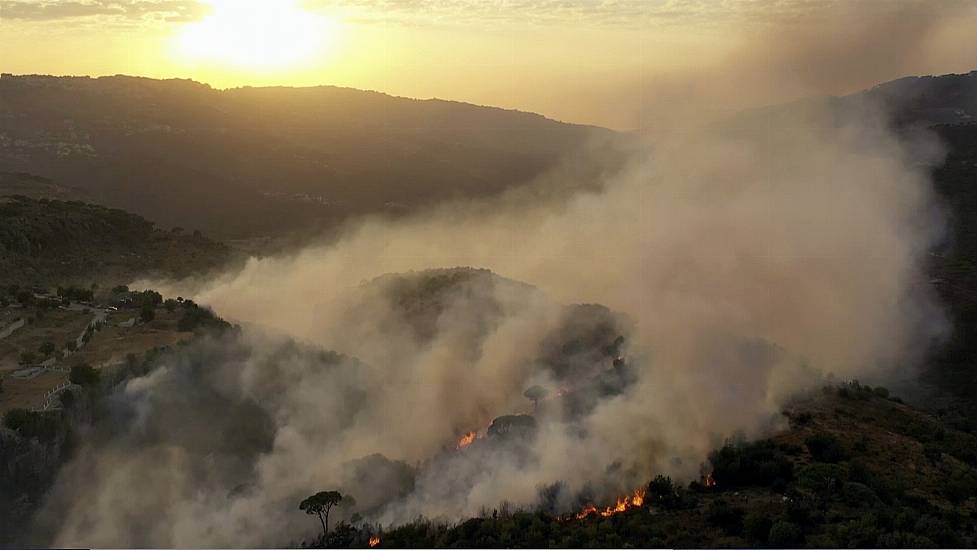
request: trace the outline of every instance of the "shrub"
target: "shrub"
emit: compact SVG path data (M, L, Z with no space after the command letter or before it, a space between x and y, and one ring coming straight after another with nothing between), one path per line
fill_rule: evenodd
M658 475L649 483L647 493L649 498L653 504L666 509L672 509L677 508L680 500L677 490L670 477Z
M943 489L944 494L952 503L959 503L964 501L971 496L977 493L977 474L970 470L954 472L947 481Z
M3 423L6 428L16 432L24 438L36 438L42 441L51 441L56 437L58 428L57 419L50 413L35 412L27 409L16 408L8 411L4 416Z
M47 342L43 342L39 348L39 352L45 356L49 355L55 351L56 347L54 343L50 341L45 341Z
M835 464L815 463L811 463L799 471L797 485L799 489L806 491L823 498L827 498L833 496L846 478L846 472L843 468Z
M923 454L929 461L934 463L939 462L943 455L942 449L939 445L932 443L926 443L923 447Z
M809 412L805 411L791 417L792 423L799 426L803 426L807 425L811 423L813 419L813 415Z
M69 373L69 382L83 386L92 386L98 384L100 377L100 373L90 365L84 364L72 367Z
M71 390L67 389L60 393L59 398L62 405L65 409L70 409L74 406L75 398L74 394Z
M767 541L770 530L773 524L772 519L765 513L757 511L752 511L744 518L744 534L749 539L763 544Z
M770 486L775 484L782 485L793 478L793 465L789 458L773 443L768 440L749 444L729 442L709 455L710 462L713 467L713 476L719 488L732 488L751 485Z
M778 521L771 526L769 532L768 541L769 545L776 547L788 547L797 546L801 541L803 537L802 530L796 525L787 521Z
M880 532L873 517L867 515L856 521L850 521L839 526L836 530L836 539L841 542L843 547L856 548L871 548L876 547Z
M880 501L873 490L864 484L856 482L848 482L843 485L842 492L846 503L853 507L865 507L876 506Z
M832 435L823 433L819 433L806 438L805 443L811 453L813 458L818 462L833 463L839 462L845 458L846 454L839 440Z
M725 499L717 499L710 504L706 512L706 519L709 523L722 529L726 534L733 535L737 535L741 533L743 528L743 511L730 505Z
M155 307L152 305L147 303L142 306L140 312L140 318L144 323L148 323L154 320L155 316Z

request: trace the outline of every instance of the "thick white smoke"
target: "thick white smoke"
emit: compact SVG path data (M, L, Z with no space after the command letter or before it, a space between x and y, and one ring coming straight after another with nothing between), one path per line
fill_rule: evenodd
M923 136L896 136L870 106L835 109L819 104L744 116L733 123L670 133L668 138L642 144L631 163L594 190L540 203L527 189L492 201L446 204L407 219L359 222L337 241L284 257L253 259L242 269L194 286L193 296L232 320L260 326L347 357L321 356L249 330L241 341L203 343L167 359L160 370L130 382L117 398L136 418L86 448L61 476L46 517L58 517L55 545L276 546L312 533L318 527L295 509L299 499L320 489L339 488L357 498L356 510L387 524L425 516L458 519L500 504L536 505L541 485L564 482L556 506L568 508L579 494L614 495L661 473L687 478L696 475L709 449L736 430L754 435L773 428L781 400L818 383L825 374L878 379L910 366L944 323L923 279L922 258L941 230L926 173L939 150ZM548 342L568 329L566 303L603 303L623 318L594 307L626 344L559 371L540 363ZM452 448L461 433L484 429L494 417L533 411L522 391L534 383L570 395L541 402L534 437L487 439L460 452ZM483 267L536 289L478 272L448 271L373 280L380 275L461 265ZM186 295L189 283L152 282L156 288ZM240 435L222 447L207 437L214 432ZM245 425L210 422L237 411ZM611 366L622 351L626 365ZM388 476L381 488L369 480Z

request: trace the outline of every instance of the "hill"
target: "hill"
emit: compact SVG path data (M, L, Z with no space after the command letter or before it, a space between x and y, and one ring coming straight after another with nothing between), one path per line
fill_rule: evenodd
M103 287L127 283L139 276L157 275L183 277L219 268L231 258L231 251L226 246L205 237L198 232L188 233L178 229L163 232L142 217L124 211L81 202L30 198L22 196L0 197L0 284L47 286L78 284L86 287L95 281Z
M897 125L914 124L929 126L941 124L963 124L977 122L977 70L964 74L952 74L937 76L919 76L907 77L880 84L866 91L848 96L848 100L861 99L868 99L882 103L888 111L893 112Z
M367 525L341 525L315 546L366 547L369 537L378 537L380 547L404 548L427 547L610 547L949 547L972 546L977 535L974 519L977 509L973 495L977 485L977 437L953 428L953 418L927 414L888 397L887 390L852 383L825 387L823 392L801 398L783 410L791 428L771 438L748 443L735 437L711 454L704 478L685 485L659 476L630 496L593 508L581 501L579 513L559 514L547 508L544 490L538 510L508 510L503 507L454 525L420 519L382 533Z
M93 201L135 212L163 225L203 229L222 238L262 235L289 230L329 227L352 215L368 212L400 212L441 198L481 196L523 183L558 165L572 152L614 137L608 130L557 122L534 114L439 100L417 100L337 87L216 89L190 81L124 77L75 77L15 76L5 74L0 79L0 171L29 172L90 193Z

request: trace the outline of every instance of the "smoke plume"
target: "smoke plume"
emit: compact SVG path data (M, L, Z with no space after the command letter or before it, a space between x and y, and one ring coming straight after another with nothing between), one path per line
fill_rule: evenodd
M285 544L313 536L319 527L297 510L299 500L316 491L337 488L357 499L333 517L394 524L422 516L455 520L507 503L517 506L545 505L558 512L572 509L584 499L612 498L661 473L687 480L697 476L709 450L736 431L755 436L777 429L779 408L792 394L814 387L828 375L880 380L911 367L944 323L925 282L922 259L942 231L926 173L940 151L926 136L896 134L872 106L813 103L747 115L693 130L677 128L652 141L635 137L630 161L597 185L558 199L537 190L561 185L558 177L489 201L443 204L408 218L359 220L334 241L285 256L250 260L245 267L212 280L146 283L167 293L189 295L246 328L243 335L199 342L165 355L151 373L130 380L113 395L111 427L98 429L62 473L41 516L56 545L216 546ZM549 391L535 406L522 393L533 384ZM475 443L457 450L460 435L477 432Z

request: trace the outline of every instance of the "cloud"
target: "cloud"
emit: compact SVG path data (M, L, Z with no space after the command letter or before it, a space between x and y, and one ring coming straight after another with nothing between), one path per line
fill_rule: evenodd
M80 18L103 17L122 19L140 19L146 17L157 17L170 21L191 20L203 13L203 8L199 2L192 0L139 0L117 1L101 0L56 2L40 0L7 0L0 2L0 20L39 21L48 21Z
M722 2L704 2L696 0L510 0L487 2L476 0L306 0L305 5L311 8L339 8L360 13L365 19L421 21L448 23L496 22L500 21L536 24L572 24L622 26L645 29L649 26L688 25L747 25L759 28L768 26L772 23L816 25L822 20L822 14L844 8L848 2L795 0L786 1L768 0L737 0ZM870 12L880 17L899 12L909 6L928 6L936 11L965 6L963 0L943 2L941 6L914 0L879 0L871 3Z

